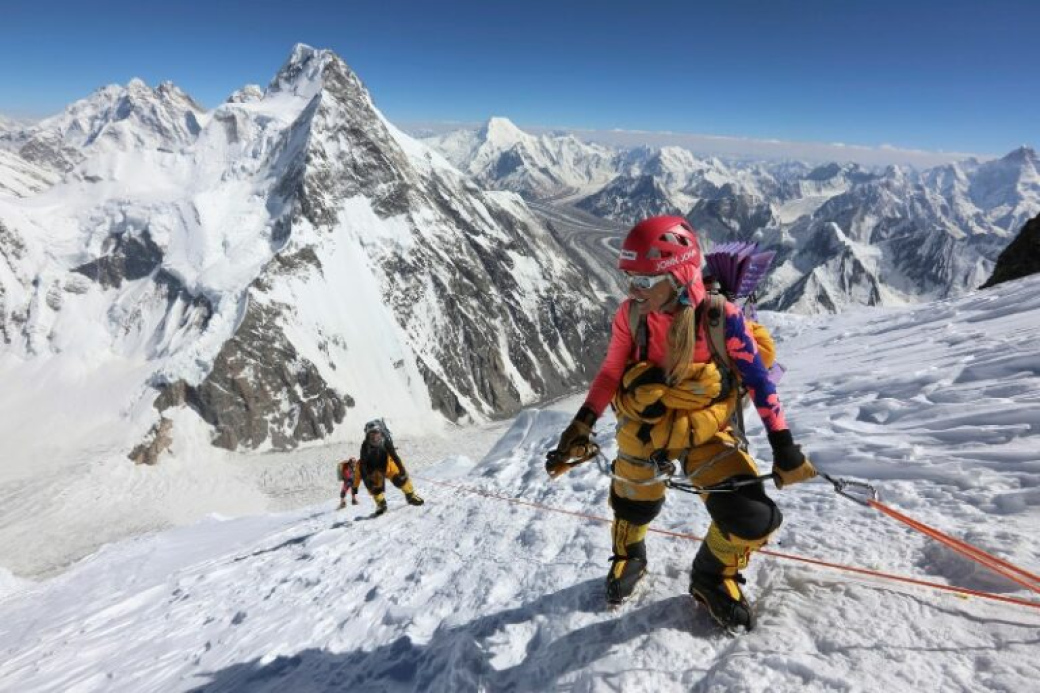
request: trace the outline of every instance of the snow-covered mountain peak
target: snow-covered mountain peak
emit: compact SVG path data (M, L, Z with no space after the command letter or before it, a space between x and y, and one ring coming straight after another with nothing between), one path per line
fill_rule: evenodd
M502 148L508 148L522 142L531 142L537 138L524 132L508 119L503 117L491 117L480 131L479 136L489 145Z
M893 164L892 165L886 166L882 174L883 178L895 181L905 181L907 177L907 171L904 167Z
M233 92L227 99L226 103L249 103L257 101L263 98L264 94L263 88L255 84L249 84Z
M1040 169L1040 161L1035 150L1030 147L1023 146L1013 150L1001 158L988 161L979 165L978 171L1001 171L1008 175L1020 176L1034 174Z
M161 99L172 102L186 102L191 104L194 109L199 110L205 110L194 99L173 82L169 80L163 80L153 92Z
M1023 226L1035 213L1040 204L1040 161L1032 148L1023 146L998 159L981 163L976 170L968 190L969 198L1001 227L1012 233Z
M326 68L333 65L345 73L353 74L340 57L330 50L314 48L298 42L294 47L288 59L269 84L268 93L284 92L308 98L315 95L323 87Z
M688 150L677 146L667 146L661 148L651 160L647 168L656 168L662 172L666 171L678 175L685 175L692 171L712 167L712 162L700 160Z
M205 113L204 109L185 93L168 81L154 89L135 77L126 85L106 85L87 97L71 104L60 114L44 120L35 126L19 153L27 161L59 172L69 170L88 156L91 150L112 149L127 151L141 147L172 150L192 143L201 129L200 121Z
M1000 160L1008 163L1019 164L1030 164L1035 167L1038 165L1038 157L1036 151L1030 146L1023 145L1004 156Z
M539 198L564 194L605 184L614 174L616 153L606 147L585 143L572 135L545 134L535 135L523 131L505 117L492 117L479 129L457 131L425 140L459 169L468 173L486 188L515 191L528 198Z
M205 113L173 84L152 89L140 81L102 88L41 128L31 144L69 172L48 192L48 207L8 204L0 197L0 219L15 245L30 247L24 259L5 267L6 254L0 253L0 333L13 353L37 360L95 358L98 349L138 368L111 399L125 407L106 419L137 443L167 410L188 406L213 428L215 444L225 447L285 447L327 436L345 419L381 415L394 419L398 430L431 430L447 419L493 417L585 378L585 351L596 348L586 329L607 319L590 286L546 229L514 195L486 195L421 144L402 134L379 113L360 79L332 52L298 44L265 93L246 87L231 101ZM26 197L49 183L14 159L0 162L0 185Z

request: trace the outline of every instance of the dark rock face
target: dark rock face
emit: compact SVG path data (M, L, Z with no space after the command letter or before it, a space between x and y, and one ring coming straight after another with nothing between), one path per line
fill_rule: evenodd
M980 288L986 288L994 286L1000 283L1024 277L1040 272L1040 214L1025 224L1017 236L998 257L993 274Z
M331 433L335 425L343 421L349 399L331 390L322 378L314 364L299 355L278 324L279 309L251 302L233 338L224 344L208 377L196 387L180 382L164 386L155 406L161 411L171 406L187 404L215 429L213 445L231 450L241 447L255 448L267 444L276 449L293 449L299 442L320 439Z
M577 202L575 206L595 215L628 223L635 223L644 218L659 215L677 215L681 213L659 182L651 175L641 175L636 177L620 176L596 193Z
M731 241L754 241L756 233L769 226L776 226L778 222L773 213L772 207L765 201L750 195L734 191L731 186L726 186L718 198L700 200L686 216L696 230L716 243Z
M97 282L107 288L119 288L123 281L130 281L146 277L161 264L163 256L162 250L155 244L147 230L138 235L123 234L115 237L113 246L109 254L73 269L75 271Z

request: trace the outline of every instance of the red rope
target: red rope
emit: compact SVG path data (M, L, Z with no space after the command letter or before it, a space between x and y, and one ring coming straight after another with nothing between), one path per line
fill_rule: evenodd
M781 559L809 564L857 574L867 575L876 578L915 585L958 594L962 596L971 596L1018 605L1040 610L1040 603L1014 597L1010 597L987 592L952 586L905 576L846 565L765 549L761 549L758 553ZM425 478L421 478L422 481L514 504L609 524L613 521L609 518L581 512L567 510L535 502L520 499L472 487ZM648 532L676 538L703 542L703 538L696 535L653 528L649 528ZM890 509L882 505L879 509L887 513ZM1031 576L1031 574L1016 568L1014 570ZM990 557L995 561L1005 563L996 557ZM915 524L920 524L910 518L905 518ZM964 543L950 537L954 542ZM983 555L981 550L971 548ZM1019 584L1025 584L1016 579Z

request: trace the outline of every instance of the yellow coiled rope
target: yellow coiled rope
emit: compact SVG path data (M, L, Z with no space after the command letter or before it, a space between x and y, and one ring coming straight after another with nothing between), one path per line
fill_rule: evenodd
M722 376L714 363L691 363L681 380L673 385L668 385L660 368L647 361L632 364L622 377L622 385L613 401L620 424L617 435L620 453L633 458L646 459L657 450L667 450L671 458L683 451L707 442L729 421L736 404L736 389L717 402L723 388Z

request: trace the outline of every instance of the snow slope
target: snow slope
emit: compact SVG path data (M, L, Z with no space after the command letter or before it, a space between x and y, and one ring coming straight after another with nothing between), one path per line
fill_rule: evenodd
M759 556L746 575L760 621L754 632L734 638L722 634L684 593L695 542L654 534L648 540L651 573L641 594L616 613L603 611L601 585L610 551L606 525L449 486L454 483L555 508L606 516L607 479L591 463L550 483L540 462L578 403L573 399L554 410L527 410L483 459L468 456L464 437L458 453L412 474L428 505L412 509L390 488L391 513L368 520L371 501L337 514L330 503L280 514L221 519L108 546L62 575L39 584L0 578L0 689L24 691L481 691L819 691L1027 691L1039 681L1040 610L957 595ZM1040 568L1035 535L1040 527L1040 366L1034 345L1040 336L1040 276L960 298L906 309L867 310L820 318L772 315L787 375L780 385L796 435L824 471L875 482L887 504L1035 572ZM840 498L822 481L771 492L787 517L771 549L1027 599L1030 595L867 508ZM694 498L673 493L654 527L701 534L708 516ZM599 437L609 455L611 422L603 420ZM766 449L760 425L752 425L752 444Z

